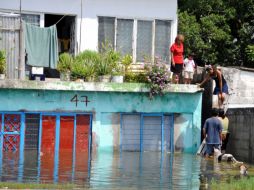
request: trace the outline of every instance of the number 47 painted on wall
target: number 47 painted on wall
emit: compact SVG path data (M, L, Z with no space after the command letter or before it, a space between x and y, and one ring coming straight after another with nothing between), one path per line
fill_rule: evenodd
M91 102L88 100L88 96L82 95L82 96L78 96L77 94L73 96L70 101L73 102L75 102L77 108L78 104L78 102L84 102L87 108L88 102ZM78 98L80 97L80 99Z

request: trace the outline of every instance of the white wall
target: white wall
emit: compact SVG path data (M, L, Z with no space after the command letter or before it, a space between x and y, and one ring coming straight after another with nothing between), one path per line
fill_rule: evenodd
M229 88L229 94L230 94L228 102L229 103L228 108L241 108L254 107L254 90L253 86L254 82L254 71L250 69L248 70L250 71L241 70L234 68L228 68L222 67L222 71L225 78L228 84ZM213 107L217 107L217 96L213 96Z
M43 0L22 0L22 12L40 13L63 14L77 15L77 32L76 30L77 37L78 47L81 40L81 50L87 49L91 49L96 50L98 42L98 27L97 16L112 16L124 18L152 19L161 19L172 20L171 42L173 42L175 37L177 33L177 0ZM0 0L0 11L13 11L11 10L19 11L19 0ZM81 1L83 5L83 17L82 22L81 19ZM82 25L81 26L82 31L80 36L80 20Z

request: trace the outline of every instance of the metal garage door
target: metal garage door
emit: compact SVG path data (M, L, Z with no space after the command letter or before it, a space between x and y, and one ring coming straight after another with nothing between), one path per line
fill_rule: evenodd
M153 114L123 114L121 120L121 150L126 151L173 151L173 115Z

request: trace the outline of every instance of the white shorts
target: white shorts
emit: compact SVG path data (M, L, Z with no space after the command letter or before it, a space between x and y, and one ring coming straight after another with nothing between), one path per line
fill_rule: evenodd
M193 72L188 71L184 71L184 78L187 79L193 79Z

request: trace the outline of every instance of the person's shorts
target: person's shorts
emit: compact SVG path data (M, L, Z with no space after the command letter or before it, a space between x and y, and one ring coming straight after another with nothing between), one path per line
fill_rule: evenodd
M206 144L206 152L204 152L210 156L211 155L212 155L214 147L215 148L220 149L220 144Z
M171 63L171 71L175 74L181 75L180 74L182 73L183 69L183 64L178 64L176 63L174 67Z
M222 93L228 94L228 88L227 84L224 84L222 88ZM216 86L214 89L213 94L215 95L219 94L220 90L220 88Z
M187 79L193 79L193 72L188 71L184 71L184 78Z

